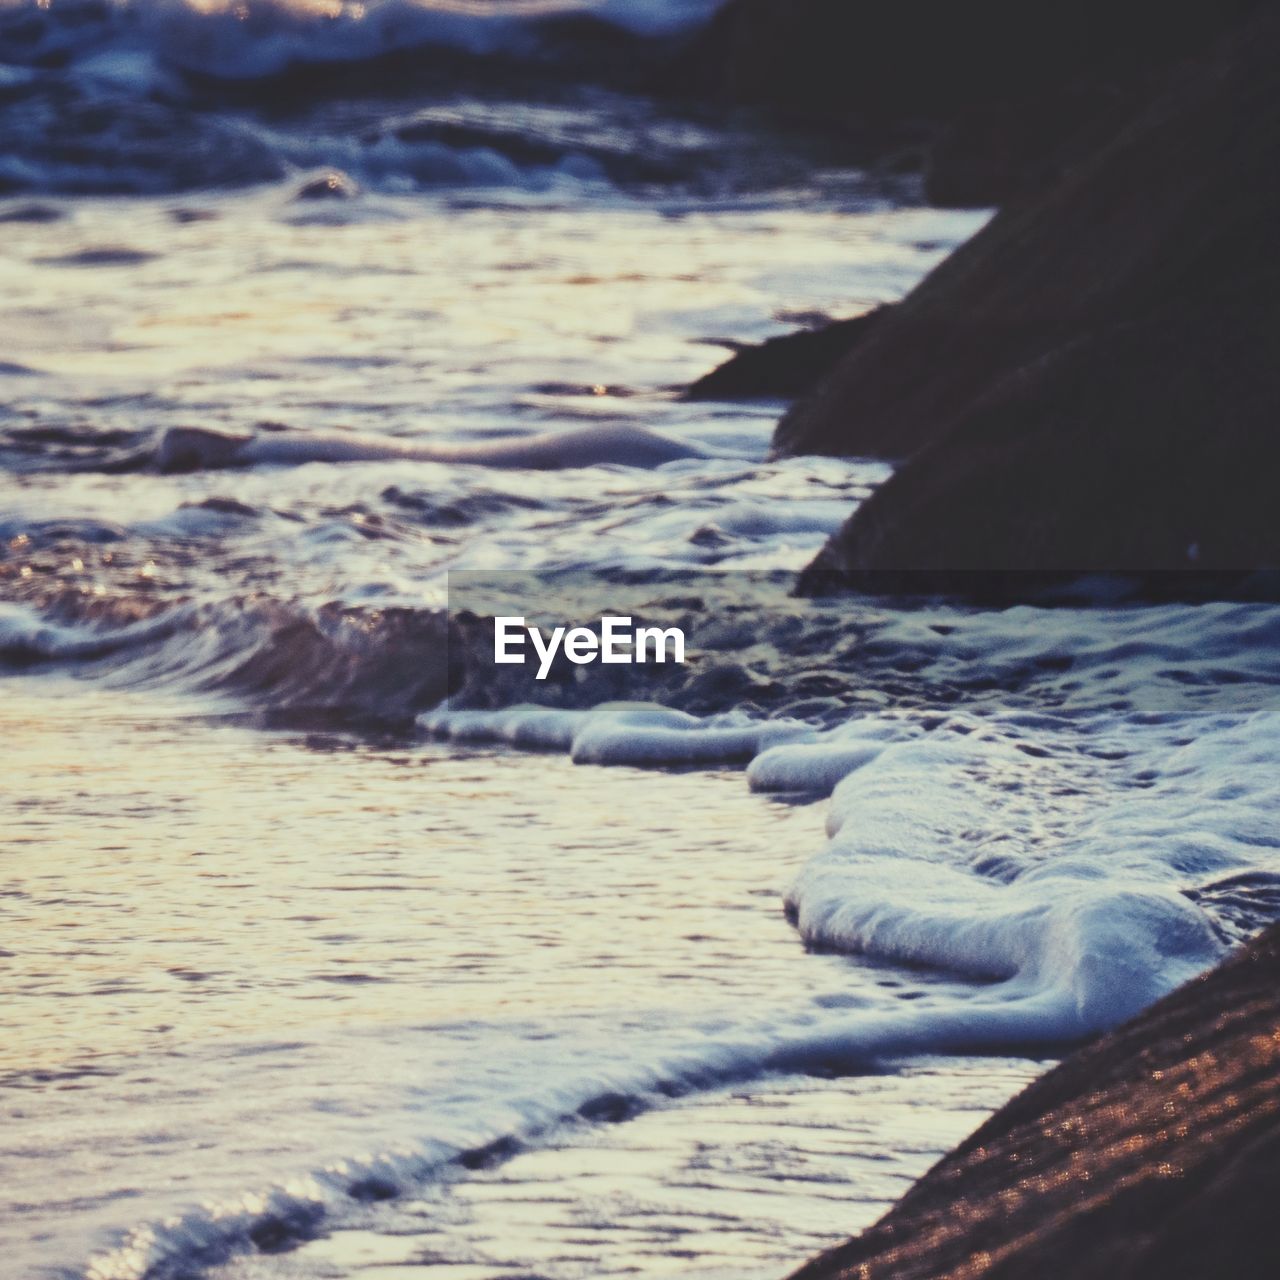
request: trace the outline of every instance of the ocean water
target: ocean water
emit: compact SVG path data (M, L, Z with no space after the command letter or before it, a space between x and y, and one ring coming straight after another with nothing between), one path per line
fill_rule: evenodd
M923 207L913 179L858 155L851 140L680 102L660 76L715 6L684 3L43 3L0 6L0 866L0 1272L65 1280L573 1277L649 1273L777 1276L876 1218L930 1163L1069 1045L1134 1013L1280 912L1280 608L1264 602L1145 603L1116 594L988 607L936 600L792 599L791 578L890 469L875 461L769 458L779 404L690 404L678 393L729 347L898 298L985 219ZM626 601L690 623L697 659L633 700L594 678L537 688L451 678L442 611L509 573L534 610L567 575L588 613Z

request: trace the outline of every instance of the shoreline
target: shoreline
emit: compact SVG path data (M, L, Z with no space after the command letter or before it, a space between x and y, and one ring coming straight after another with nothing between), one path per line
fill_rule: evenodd
M1280 1143L1280 938L1280 925L1237 949L1222 964L1051 1069L1001 1109L922 1178L882 1220L859 1236L801 1266L792 1280L958 1280L962 1277L1122 1277L1129 1280L1227 1275L1243 1280L1273 1276L1280 1257L1273 1221Z

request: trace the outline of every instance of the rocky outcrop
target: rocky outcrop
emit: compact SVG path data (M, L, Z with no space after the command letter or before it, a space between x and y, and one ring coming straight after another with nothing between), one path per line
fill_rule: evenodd
M1073 1055L1024 1091L928 1173L879 1224L800 1269L794 1280L1094 1280L1205 1280L1219 1276L1250 1280L1280 1275L1280 1244L1273 1221L1280 1178L1280 929L1274 926L1214 971L1180 989L1129 1024Z
M676 87L798 115L870 125L881 132L908 120L941 126L928 176L930 197L945 204L992 205L1043 182L1069 153L1073 136L1103 120L1180 60L1202 50L1260 0L1192 0L1172 6L1159 0L1133 0L1121 5L1098 0L1051 6L1028 4L1021 0L791 0L731 0L671 70Z
M924 175L925 196L930 203L953 208L984 208L1002 206L1050 187L1119 127L1140 102L1144 87L1153 77L1147 75L1134 82L1103 87L1096 85L1069 85L1048 94L1035 95L1023 101L988 104L966 109L937 130L927 147Z
M1251 7L1253 0L1193 0L1173 6L1159 0L1130 0L1121 6L1106 0L1078 0L1074 5L1030 5L1021 0L971 0L963 5L944 0L730 0L702 41L701 61L714 88L738 100L795 108L945 116L980 105L1024 102L1089 82L1103 86L1161 66L1198 49Z
M1280 48L1280 15L1271 10L1239 31L1043 194L1006 209L890 313L821 386L782 420L775 435L778 451L878 456L907 461L831 542L816 567L844 574L898 570L1169 570L1280 567L1280 516L1272 479L1280 468L1280 371L1270 336L1280 331L1280 98L1273 71Z
M739 348L729 359L690 385L683 395L688 400L794 399L813 390L872 329L889 308L879 307L860 316L827 323L817 328L800 330Z

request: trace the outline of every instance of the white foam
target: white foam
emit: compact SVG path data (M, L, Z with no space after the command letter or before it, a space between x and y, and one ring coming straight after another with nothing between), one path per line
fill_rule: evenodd
M745 762L771 745L808 735L808 729L803 724L751 722L733 713L701 720L675 713L681 719L668 718L658 714L662 707L589 716L572 741L571 756L576 764L683 765Z
M1019 1018L1042 1039L1071 1039L1115 1025L1212 963L1224 948L1207 915L1185 895L1205 872L1265 865L1280 836L1280 714L1268 708L1248 714L1211 715L1180 724L1175 733L1195 732L1194 741L1171 749L1169 728L1144 733L1128 724L1129 760L1091 793L1049 797L1061 780L1058 768L978 732L954 742L932 737L891 746L836 787L829 818L830 843L803 871L788 895L802 934L813 943L1000 979L998 1026Z
M705 718L653 704L616 702L578 710L526 704L489 711L443 707L420 720L423 730L462 742L499 742L568 752L578 763L642 765L744 762L752 786L792 790L834 787L827 815L828 842L805 864L786 895L800 934L810 944L953 973L961 980L838 1008L804 1000L692 1025L658 1017L627 1036L585 1023L564 1035L467 1058L475 1074L449 1096L431 1095L430 1115L393 1095L379 1101L379 1122L409 1142L368 1135L376 1154L324 1165L256 1195L185 1209L120 1241L93 1262L93 1280L168 1280L248 1248L262 1224L302 1237L350 1219L352 1184L371 1177L399 1191L439 1176L460 1152L503 1138L541 1135L593 1098L614 1093L656 1103L669 1091L753 1077L764 1071L859 1066L903 1055L1068 1043L1115 1025L1215 962L1226 948L1211 916L1193 898L1205 878L1272 866L1280 839L1280 711L1256 704L1265 687L1174 685L1182 700L1136 709L1105 693L1153 681L1151 665L1223 664L1230 632L1265 642L1274 623L1226 609L1171 614L1179 640L1155 636L1134 650L1140 619L1095 617L1096 632L1061 616L1033 619L1031 631L992 645L993 663L1031 660L1074 627L1073 674L1121 648L1140 675L1093 680L1077 703L1033 701L1012 707L853 716L835 731L729 713ZM930 631L926 618L903 618L893 625L919 631L918 644L965 647L967 639ZM1251 652L1232 656L1233 670L1269 679L1275 663ZM418 1039L405 1049L406 1081L420 1081L429 1049ZM464 1048L456 1043L443 1054L451 1071ZM1028 617L1003 616L1005 628L1024 628ZM779 849L780 867L804 851Z
M833 791L827 818L828 844L803 868L786 897L800 933L811 944L943 970L993 984L964 999L823 1028L820 1036L789 1038L775 1050L789 1064L824 1055L936 1050L1022 1041L1069 1042L1114 1026L1216 961L1225 945L1210 916L1189 896L1205 874L1263 866L1280 841L1280 714L1272 709L1143 722L1118 715L1087 726L1063 720L1058 741L1046 738L1055 717L1042 717L1039 743L960 715L925 727L902 717L867 718L825 733L795 722L754 722L733 714L702 719L650 704L611 704L584 711L441 711L423 722L434 734L559 747L581 764L674 765L749 762L748 781L758 790ZM1123 731L1128 749L1114 760L1095 751Z
M855 722L836 731L812 735L812 741L799 741L769 748L754 758L746 772L751 790L766 792L804 792L815 796L828 795L843 778L877 758L889 742L914 736L909 722L893 720Z
M553 709L524 704L496 711L442 708L419 718L419 727L434 736L467 742L484 741L567 750L575 764L673 766L696 764L742 763L776 744L812 736L812 730L798 722L760 722L732 712L703 719L653 703L618 702L601 704L586 710Z

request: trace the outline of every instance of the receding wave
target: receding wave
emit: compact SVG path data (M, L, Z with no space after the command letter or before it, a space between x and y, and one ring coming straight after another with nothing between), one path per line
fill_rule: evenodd
M829 1068L839 1059L832 1047L848 1020L837 1015L792 1017L780 1009L773 1020L763 1018L729 1027L686 1027L648 1037L644 1044L624 1036L612 1048L596 1041L584 1046L571 1036L549 1051L545 1043L520 1042L512 1072L498 1071L497 1091L470 1089L444 1102L437 1116L416 1118L427 1132L407 1132L396 1146L360 1157L339 1159L288 1180L197 1207L136 1228L91 1259L86 1273L96 1280L172 1280L201 1275L240 1254L282 1253L359 1219L370 1203L391 1201L437 1181L494 1166L571 1127L622 1121L693 1092L756 1078L763 1072ZM848 1034L851 1067L874 1064L876 1038ZM911 1011L898 1031L924 1020L924 1014ZM477 1075L484 1078L496 1064L477 1063Z

